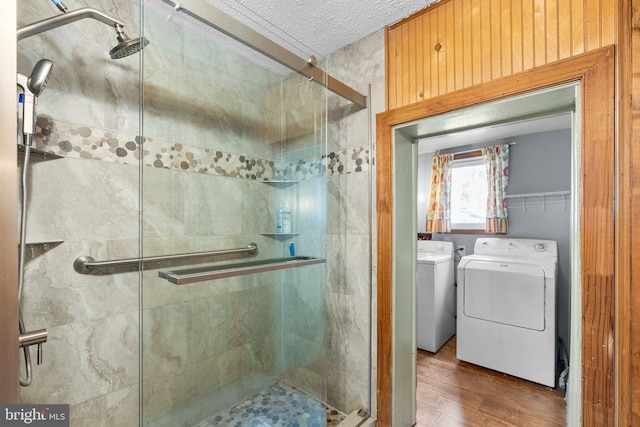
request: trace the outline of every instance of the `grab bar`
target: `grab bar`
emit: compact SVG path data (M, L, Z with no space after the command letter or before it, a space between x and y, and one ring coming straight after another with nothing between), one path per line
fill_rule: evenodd
M81 274L86 274L94 269L116 267L136 265L145 263L166 261L175 260L182 260L194 258L242 253L247 253L252 255L257 253L258 247L256 243L250 243L247 247L212 251L155 256L139 258L132 258L101 261L95 261L95 259L89 256L82 256L77 258L74 263L74 267L75 271Z

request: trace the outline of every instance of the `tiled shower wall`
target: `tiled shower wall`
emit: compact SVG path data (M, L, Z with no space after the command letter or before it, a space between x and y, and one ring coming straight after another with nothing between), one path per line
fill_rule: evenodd
M34 365L33 385L21 389L22 402L70 403L72 425L118 426L138 424L139 334L138 273L130 272L113 275L79 275L73 269L73 262L80 255L90 255L97 259L138 255L139 176L137 167L114 163L67 158L44 161L33 155L29 183L27 242L63 242L58 244L34 245L28 253L23 299L23 316L28 329L46 328L49 334L42 365ZM38 101L40 136L50 130L70 136L61 139L75 142L70 132L48 127L50 119L63 126L73 123L80 139L105 129L117 129L122 134L137 135L139 125L139 61L135 56L118 62L108 60L109 44L115 41L110 28L95 21L85 20L18 41L18 71L29 76L35 63L42 58L49 58L54 64L47 86ZM26 0L18 2L18 27L59 14L49 1ZM86 5L117 13L132 34L138 33L138 7L129 2L109 1L104 3ZM85 5L73 2L67 5L74 9ZM62 143L60 150L73 149L70 144Z
M329 59L329 67L332 75L369 97L369 109L356 110L346 101L336 96L330 97L329 112L328 150L354 155L362 150L367 152L366 162L362 162L359 169L336 174L328 173L328 257L327 306L328 384L327 393L328 403L347 413L363 407L375 414L376 339L375 330L376 308L375 243L375 148L369 141L375 141L375 114L384 111L384 34L381 30L332 54Z

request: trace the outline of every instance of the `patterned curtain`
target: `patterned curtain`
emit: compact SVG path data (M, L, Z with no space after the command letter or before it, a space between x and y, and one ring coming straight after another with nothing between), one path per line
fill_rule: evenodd
M485 231L489 233L507 233L508 229L508 216L505 196L508 182L509 144L500 145L485 147L481 149L486 168L486 172L488 184L486 220L486 226Z
M433 155L432 164L430 190L426 221L426 232L447 232L451 231L451 224L450 213L451 209L450 204L451 178L454 154Z

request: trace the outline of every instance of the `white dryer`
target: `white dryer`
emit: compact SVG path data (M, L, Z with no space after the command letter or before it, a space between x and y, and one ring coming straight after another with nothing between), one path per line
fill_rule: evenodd
M555 386L557 243L551 240L480 238L476 242L473 255L463 257L458 266L457 274L458 294L457 343L457 358L475 364L551 387Z
M425 241L419 240L417 244L417 271L416 275L417 309L417 348L436 353L455 333L456 324L455 317L455 294L454 283L455 273L453 255L453 243L444 241Z

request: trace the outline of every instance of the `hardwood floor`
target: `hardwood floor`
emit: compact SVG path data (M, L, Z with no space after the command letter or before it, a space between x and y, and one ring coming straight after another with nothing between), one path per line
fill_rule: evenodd
M550 388L461 361L456 359L456 340L455 336L435 354L419 350L417 358L417 427L476 427L508 426L527 427L563 427L565 423L565 401L560 392Z

